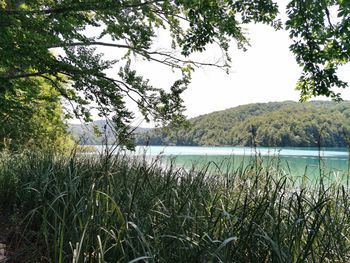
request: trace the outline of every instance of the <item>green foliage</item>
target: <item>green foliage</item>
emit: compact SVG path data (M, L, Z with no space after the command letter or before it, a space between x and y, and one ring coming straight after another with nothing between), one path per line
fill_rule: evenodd
M288 3L287 11L288 19L286 23L286 30L287 28L294 43L289 47L295 55L298 63L303 69L302 75L299 80L296 88L301 91L301 100L304 101L312 97L319 95L324 95L336 99L340 99L340 94L335 92L332 87L346 88L348 84L338 78L337 71L339 67L349 62L350 47L349 42L350 36L349 29L350 7L348 1L338 0L323 0L319 1L299 0L293 0Z
M310 103L282 102L250 104L212 113L194 118L190 120L190 128L171 133L166 133L161 130L156 130L146 133L138 135L136 142L139 144L147 144L156 145L165 144L186 145L241 146L310 146L347 147L349 143L350 129L350 102L343 102L339 103L331 102L315 102Z
M92 101L103 117L114 115L115 131L120 144L130 145L129 124L134 116L125 104L125 96L134 101L146 120L178 123L184 120L181 94L188 84L194 67L208 64L186 59L191 53L204 51L207 45L216 42L227 53L230 38L235 39L240 47L245 47L248 42L240 27L240 23L261 22L274 25L278 7L270 0L258 5L249 1L234 3L230 1L158 1L144 2L136 0L73 1L69 0L60 1L22 0L18 1L2 0L0 7L0 24L2 32L0 36L0 57L3 58L0 63L0 90L14 90L18 82L25 80L30 87L34 77L46 78L60 94L75 105L74 115L90 119L89 105ZM137 74L130 63L132 55L182 71L182 77L174 82L169 92L151 86L148 80ZM95 46L109 46L125 51L118 61L125 63L113 78L106 75L105 71L113 66L116 61L104 61L101 54L95 52ZM158 30L166 30L170 33L172 40L167 51L154 50L152 46ZM214 66L228 68L229 56L225 53L223 64ZM63 76L71 85L59 86ZM62 48L59 55L53 55L53 48ZM87 37L86 32L95 29L96 35ZM104 42L105 35L112 39L114 43ZM241 22L235 15L241 14Z
M56 158L46 155L28 153L15 156L0 155L0 208L10 209L14 226L10 239L17 249L15 253L10 255L9 262L17 262L19 256L25 262L134 262L138 261L157 262L274 262L280 263L327 262L348 262L350 258L350 244L347 238L350 234L349 188L333 181L328 187L320 183L313 185L301 185L288 177L278 165L278 158L267 167L262 166L259 159L252 159L252 164L223 172L218 164L209 164L201 170L185 170L172 165L166 168L157 161L147 163L122 155L111 157L73 156L69 158Z
M63 119L64 115L58 91L52 88L46 81L35 79L30 82L23 80L17 82L15 87L6 90L0 94L0 149L6 148L10 150L15 150L27 148L62 150L69 146L72 142L66 131L66 126Z
M191 81L191 73L195 67L207 65L228 69L230 60L228 53L229 44L231 39L235 40L239 48L246 49L249 44L244 31L244 25L250 23L265 23L278 29L282 27L281 21L277 19L278 11L277 1L265 0L211 1L163 0L165 1L113 0L96 1L84 0L80 1L66 0L59 1L25 0L1 0L0 5L0 90L2 94L7 90L13 93L20 84L24 90L36 86L37 77L44 79L66 99L75 105L74 114L88 120L90 116L89 105L97 108L103 117L114 115L115 129L120 143L130 145L129 125L135 116L125 103L126 97L134 101L147 121L153 119L166 125L171 122L177 124L184 120L183 112L184 108L181 94ZM291 0L287 8L288 19L285 25L293 41L291 48L303 69L303 73L297 86L301 93L302 101L316 95L325 95L338 99L339 95L331 90L335 86L344 87L348 85L337 78L336 72L339 65L349 62L349 33L348 26L349 6L346 1L326 0L319 1L299 0ZM152 62L156 62L180 71L182 75L167 91L150 85L149 81L135 71L131 63L133 56ZM222 64L194 61L189 57L193 53L205 51L209 44L218 44L224 54ZM123 52L115 61L104 61L102 55L96 52L96 46L113 47ZM159 31L167 32L172 40L161 50L153 49L155 40ZM105 72L118 62L121 68L113 77L107 76ZM68 80L70 85L60 86L63 79ZM332 16L338 16L337 21L331 21ZM95 32L95 35L87 35L87 31ZM114 42L106 41L109 37Z

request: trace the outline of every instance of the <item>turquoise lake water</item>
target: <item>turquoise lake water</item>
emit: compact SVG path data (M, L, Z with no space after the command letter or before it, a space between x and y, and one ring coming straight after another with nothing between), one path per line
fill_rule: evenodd
M288 174L295 176L300 176L305 175L311 177L317 177L320 173L320 166L321 164L322 173L331 177L337 177L347 175L348 171L348 160L349 156L347 148L322 148L320 152L318 148L304 148L300 147L286 148L276 148L258 147L255 149L248 147L196 147L188 146L184 147L180 146L148 146L150 147L137 146L135 154L140 155L145 154L150 157L163 156L164 160L174 159L177 165L188 168L195 164L199 166L205 165L209 162L214 162L219 165L225 170L228 166L234 169L242 165L247 165L258 155L262 157L263 161L266 165L279 165Z

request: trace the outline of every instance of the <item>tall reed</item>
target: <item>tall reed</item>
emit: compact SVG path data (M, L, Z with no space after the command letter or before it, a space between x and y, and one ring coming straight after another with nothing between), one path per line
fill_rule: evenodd
M73 155L69 157L60 157L47 154L25 153L16 156L4 154L0 157L0 203L1 211L9 210L13 215L13 221L18 226L12 235L12 247L17 247L17 253L24 253L26 262L213 262L350 262L350 230L349 189L339 182L323 185L319 183L301 183L291 177L280 167L278 159L265 167L259 159L252 160L250 164L228 169L229 165L220 165L213 163L185 170L171 162L165 167L164 162L127 156L120 153L112 156ZM16 259L15 253L12 260Z

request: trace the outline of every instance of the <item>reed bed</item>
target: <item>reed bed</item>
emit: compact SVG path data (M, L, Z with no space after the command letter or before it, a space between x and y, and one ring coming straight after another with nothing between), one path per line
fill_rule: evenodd
M51 262L55 263L72 262L280 262L350 262L350 231L349 190L342 182L323 183L321 179L316 183L305 183L307 177L300 181L292 177L278 165L278 160L266 166L257 158L235 169L213 163L190 169L178 168L172 161L166 165L158 159L151 161L121 154L94 156L72 154L68 157L34 153L10 154L2 153L0 157L0 212L9 214L13 227L8 239L8 245L14 252L8 257L9 262Z

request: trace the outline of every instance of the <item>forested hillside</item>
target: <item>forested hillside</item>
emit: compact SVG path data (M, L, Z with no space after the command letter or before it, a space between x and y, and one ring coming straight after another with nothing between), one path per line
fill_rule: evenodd
M109 126L105 120L97 120L90 123L74 124L69 124L68 131L72 134L74 139L82 145L99 145L107 143L113 143L116 141L116 137L110 123ZM141 134L150 130L147 128L142 128L138 127L136 128L130 128L137 134Z
M348 137L350 137L350 102L333 102L317 101L306 103L302 103L288 101L284 102L278 102L250 104L241 106L200 116L189 120L190 124L188 128L179 130L170 134L160 130L156 130L146 133L137 136L137 144L143 144L158 145L162 144L175 145L197 145L220 146L228 145L237 146L318 146L319 142L323 146L335 147L338 146L347 146Z

